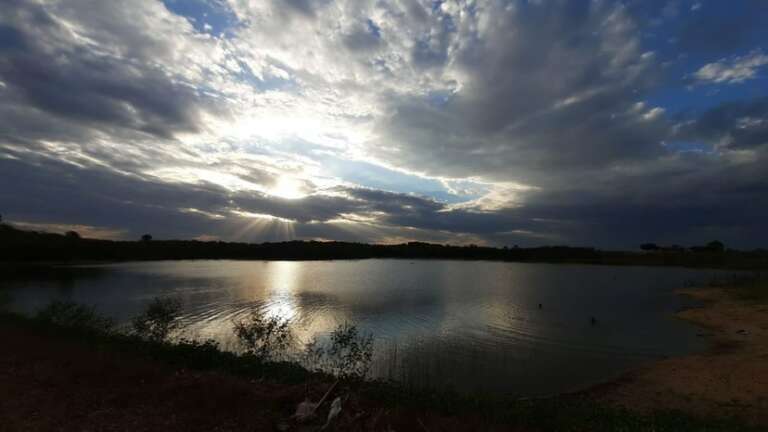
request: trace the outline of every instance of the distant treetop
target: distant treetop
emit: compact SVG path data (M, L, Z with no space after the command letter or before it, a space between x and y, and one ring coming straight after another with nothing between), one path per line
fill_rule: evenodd
M660 248L657 244L653 243L645 243L640 245L640 249L646 251L652 251L659 250Z
M148 234L145 234L141 236L141 241L148 242L152 240L153 239L152 235Z
M725 251L725 245L721 241L715 240L706 244L706 248L711 251L717 252L721 252Z

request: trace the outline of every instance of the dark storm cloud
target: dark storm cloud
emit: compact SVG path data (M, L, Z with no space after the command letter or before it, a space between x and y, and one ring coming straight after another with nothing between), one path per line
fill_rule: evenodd
M177 131L196 131L198 127L197 94L188 87L182 85L160 69L93 49L76 41L71 32L58 20L54 19L44 7L33 2L13 0L5 3L0 29L0 78L5 84L2 110L13 111L16 104L28 111L35 109L54 117L53 121L65 120L70 128L93 128L109 130L120 129L141 132L165 138L171 137ZM45 129L47 119L39 114L33 113ZM14 128L10 122L6 127Z
M469 32L454 52L454 63L464 78L461 89L441 107L416 98L393 96L390 100L392 114L380 128L399 148L398 157L414 169L437 175L462 176L483 172L495 179L541 182L550 180L550 169L562 170L562 175L627 159L656 157L663 152L660 143L666 132L660 113L642 105L638 92L648 88L658 79L651 55L644 52L635 38L633 23L620 7L598 3L557 1L546 7L517 3L518 8L510 10L501 2L489 2L484 10L475 12L486 28Z
M711 145L745 149L768 144L768 96L745 101L737 101L724 103L703 113L695 119L682 123L677 130L676 137L683 140L692 140L704 142Z
M644 241L685 244L701 243L705 238L718 238L741 247L758 247L768 242L768 234L760 227L768 213L768 177L765 172L768 156L763 151L744 159L735 155L724 156L715 153L685 152L650 162L644 166L628 167L624 170L609 171L593 178L593 182L576 183L553 190L538 191L525 198L526 205L511 211L522 218L546 221L551 229L576 244L603 244L613 247L630 248Z

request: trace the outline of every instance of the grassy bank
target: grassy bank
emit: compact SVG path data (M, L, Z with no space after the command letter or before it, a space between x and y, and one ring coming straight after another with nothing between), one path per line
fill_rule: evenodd
M45 317L31 318L5 313L0 318L0 326L14 343L2 356L14 355L16 368L36 367L31 353L55 347L54 352L41 356L49 367L75 362L86 370L101 370L103 362L120 361L119 371L113 368L116 377L127 374L147 383L152 377L142 377L149 366L156 380L173 380L157 389L150 384L143 392L149 397L176 385L188 385L185 380L178 384L173 377L202 374L206 387L215 386L244 388L250 394L270 407L260 418L242 417L244 421L270 425L268 429L299 430L290 418L296 407L306 397L317 401L332 385L335 389L329 398L341 397L344 402L343 414L337 419L336 430L436 430L473 430L670 431L685 430L708 431L741 431L756 430L734 420L712 419L702 420L690 415L662 409L641 413L600 403L583 394L536 400L520 400L490 395L464 395L447 392L432 392L408 390L393 383L341 380L328 374L309 370L295 363L266 360L254 354L238 355L221 350L212 342L179 341L171 343L103 330L106 326L79 325L63 326ZM178 412L178 405L187 400L205 400L207 390L195 388L176 393L160 403L174 410L178 430L196 429L193 413ZM50 379L60 383L63 392L90 392L96 384L83 377L87 373L62 369ZM117 401L125 394L136 394L130 381L115 380L116 384L104 392ZM117 419L121 411L135 409L122 403L111 407ZM230 408L213 402L208 409L219 410L231 417ZM238 424L221 428L225 430L253 429L253 425ZM82 425L74 420L65 430L80 430ZM235 406L249 406L251 401L228 401ZM31 391L41 383L34 381L16 385L29 385ZM47 406L39 406L39 415L45 418ZM109 424L94 424L96 429L110 429ZM329 409L327 404L319 412L323 418ZM63 353L74 352L75 361ZM105 381L114 377L104 376Z

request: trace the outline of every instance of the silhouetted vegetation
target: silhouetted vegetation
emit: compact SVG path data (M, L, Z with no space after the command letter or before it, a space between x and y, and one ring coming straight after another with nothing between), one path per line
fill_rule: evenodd
M634 265L660 265L702 267L722 267L746 269L768 268L768 250L739 251L725 248L719 241L705 246L688 249L676 245L654 249L654 253L623 251L606 251L584 247L549 246L532 248L500 248L477 246L454 246L416 242L394 245L379 245L343 242L294 241L256 244L217 241L169 240L116 241L66 237L62 235L18 230L8 225L0 225L0 261L109 261L134 260L191 259L321 260L378 258L491 260L529 262L553 262Z
M258 311L254 310L246 317L234 323L234 332L245 352L256 357L261 360L274 360L282 358L290 346L293 339L291 331L289 327L289 322L278 317L268 317Z
M97 313L94 307L78 304L73 302L59 301L54 301L37 313L36 318L40 322L67 328L76 329L82 331L101 333L108 333L113 331L114 327L114 321Z
M328 372L335 376L343 379L362 380L366 378L370 370L373 356L373 335L361 335L356 326L345 323L338 326L330 335L330 341L325 345L314 339L305 345L305 363L310 370Z
M166 340L171 333L180 327L178 320L179 315L181 311L181 303L178 299L168 298L155 298L147 307L144 312L132 320L132 324L133 330L137 336L151 341L158 342Z

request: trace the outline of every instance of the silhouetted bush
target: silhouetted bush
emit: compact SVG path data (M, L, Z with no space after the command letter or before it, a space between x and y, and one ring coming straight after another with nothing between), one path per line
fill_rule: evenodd
M369 373L373 356L373 335L361 335L356 326L345 323L340 325L331 333L329 343L324 347L315 339L306 344L305 348L304 361L309 369L317 371L323 370L343 379L364 380Z
M10 293L0 288L0 311L4 311L8 308L12 301L12 297L11 297Z
M52 302L37 313L36 319L44 323L64 327L91 331L109 333L114 327L114 321L97 313L94 307L90 306L82 305L73 302L59 301Z
M280 359L286 352L290 346L293 338L288 321L277 317L268 317L258 311L254 310L246 317L234 323L234 332L243 348L247 353L255 356L262 360L271 360Z
M134 331L137 336L151 341L158 342L165 341L172 332L179 328L180 324L178 320L181 309L181 303L178 299L168 298L155 298L147 307L145 311L132 320L132 326Z

